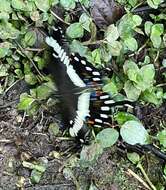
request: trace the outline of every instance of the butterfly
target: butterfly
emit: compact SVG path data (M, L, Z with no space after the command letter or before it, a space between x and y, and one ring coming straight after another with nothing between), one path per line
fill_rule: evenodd
M124 102L116 102L111 98L110 94L103 92L102 88L103 84L103 77L100 69L98 69L88 62L86 58L82 57L77 53L69 54L64 45L64 43L66 47L66 41L64 33L61 27L54 27L53 30L52 36L47 36L46 41L47 45L51 47L51 53L52 57L50 62L48 65L50 71L55 80L57 88L60 94L62 118L64 124L64 128L69 128L69 132L72 137L76 137L79 141L84 142L88 141L91 126L100 127L111 126L111 119L112 107L123 104L128 103L128 101Z

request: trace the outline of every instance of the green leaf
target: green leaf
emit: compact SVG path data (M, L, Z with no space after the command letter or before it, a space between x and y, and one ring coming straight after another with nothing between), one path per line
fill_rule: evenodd
M163 130L159 132L158 131L157 138L162 146L165 148L166 148L166 129Z
M93 164L94 164L99 156L100 155L102 154L103 150L102 146L98 143L92 143L92 144L88 146L84 146L81 151L80 156L80 165L83 167L88 167Z
M92 51L92 56L93 62L97 64L101 64L101 57L100 50L98 49L94 49L96 50Z
M97 134L96 139L99 144L102 144L100 145L104 148L110 147L115 144L118 139L119 135L119 134L115 129L111 128L106 128L108 129L103 129L102 131Z
M154 24L151 29L151 33L150 38L152 42L154 47L157 48L159 48L161 44L161 40L162 41L160 36L162 35L164 31L164 27L163 24Z
M43 100L47 98L51 95L52 92L53 94L53 90L54 89L50 88L49 83L50 82L46 83L45 83L41 85L36 88L36 94L38 99Z
M138 15L133 15L132 19L134 23L135 26L137 26L141 25L142 21L142 18Z
M125 15L121 18L118 26L118 30L121 38L124 39L129 37L132 36L133 32L133 27L134 23L133 25L132 15L131 14L127 14Z
M105 33L105 38L111 45L111 43L116 41L119 37L119 33L117 27L113 24L112 24L109 26L108 27Z
M156 9L157 9L159 5L162 1L163 0L147 0L148 5L153 8Z
M131 114L126 112L118 112L114 117L116 121L117 121L119 125L121 125L128 121L133 120L139 121L138 118Z
M24 42L25 42L27 46L33 46L35 43L37 39L36 32L32 31L28 31L30 32L27 32L24 38Z
M134 152L132 153L127 153L127 158L134 164L138 164L139 160L140 162L140 158L139 154L138 154Z
M87 8L89 8L90 2L90 0L79 0L79 2L85 6Z
M15 69L14 71L18 77L19 79L20 77L20 79L24 77L24 75L21 69Z
M41 0L36 0L34 1L38 9L44 12L47 12L49 10L50 6L50 0L43 0L45 1Z
M153 88L151 88L146 90L142 93L141 98L141 99L147 102L152 103L156 105L160 105L162 103L162 99L157 97L156 92L155 94L155 89Z
M74 9L76 5L75 2L75 0L60 0L61 5L67 10Z
M122 46L121 42L117 41L112 42L111 44L107 44L108 49L112 56L119 56L121 52L122 48Z
M67 29L66 34L67 32L67 35L71 38L78 38L83 37L84 31L84 30L81 23L76 22L76 23L71 24Z
M138 2L138 0L128 0L128 3L133 7L135 7Z
M2 42L4 43L0 43L0 58L1 58L5 57L8 53L10 48L10 43L6 42Z
M25 10L26 5L25 4L23 0L12 0L12 7L18 10Z
M132 37L128 37L130 38L126 38L124 41L124 43L130 51L136 51L138 49L138 45L136 39Z
M8 68L6 64L0 64L0 77L8 76Z
M32 104L34 102L34 98L30 97L27 93L23 93L22 95L21 93L20 100L20 101L18 105L18 110L25 110L25 112L28 108L29 110L29 108Z
M36 184L37 182L38 184L42 176L42 173L34 169L35 170L32 170L31 175L30 179L31 177L31 182Z
M92 21L92 19L85 13L84 13L80 16L79 21L79 23L81 23L83 28L89 32L90 32L90 25Z
M128 78L132 81L136 82L137 80L137 76L139 72L139 69L136 63L130 60L129 60L125 61L125 62L123 66L124 73L127 74Z
M10 4L11 0L0 0L0 12L4 12L11 13L12 12L11 5Z
M44 173L46 169L46 165L42 164L44 165L40 164L35 164L34 167L34 169L42 173Z
M127 80L124 85L124 89L126 94L128 98L128 99L136 101L139 97L141 93L141 89L136 88L131 81Z
M145 29L145 33L148 35L150 35L152 26L153 26L153 23L149 21L146 21L144 25Z
M149 88L153 85L155 73L155 69L153 64L150 64L146 65L142 67L141 68L139 74L137 76L136 87L141 90L143 91Z
M31 73L25 75L25 80L28 84L33 85L37 83L37 78L35 74Z
M139 144L143 145L148 143L148 137L149 137L147 132L144 127L141 123L137 121L131 120L126 122L121 126L120 133L124 141L127 142L127 143L132 145Z
M85 57L88 51L88 48L87 47L82 45L82 43L76 40L73 40L71 46L70 46L72 51L75 52L79 53L81 56Z
M15 28L14 28L12 24L7 22L4 22L0 24L0 32L1 30L0 34L0 38L3 40L10 39L16 39L20 33L20 31L19 31Z
M102 88L104 92L111 93L111 95L114 95L118 93L118 90L116 85L115 82L111 81L107 84L103 86L105 87Z

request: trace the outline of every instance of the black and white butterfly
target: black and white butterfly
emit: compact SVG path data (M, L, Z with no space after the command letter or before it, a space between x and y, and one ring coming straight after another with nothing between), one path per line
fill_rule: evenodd
M78 138L81 142L85 142L89 134L90 128L89 126L103 127L104 125L110 126L111 118L110 116L112 107L119 105L111 98L109 94L103 92L102 87L103 84L101 71L96 68L83 57L78 54L69 54L63 46L66 42L63 30L59 27L53 29L53 36L46 36L46 42L52 49L52 57L51 61L48 66L55 80L59 93L63 95L61 97L60 95L62 115L65 128L69 128L70 136ZM121 102L118 104L123 104L126 102Z

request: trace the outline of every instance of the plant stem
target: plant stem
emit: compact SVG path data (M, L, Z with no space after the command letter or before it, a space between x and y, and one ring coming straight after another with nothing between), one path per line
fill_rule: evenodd
M156 188L152 183L146 173L144 169L145 168L143 168L141 163L138 163L137 167L140 169L142 173L149 185L153 190L158 190Z

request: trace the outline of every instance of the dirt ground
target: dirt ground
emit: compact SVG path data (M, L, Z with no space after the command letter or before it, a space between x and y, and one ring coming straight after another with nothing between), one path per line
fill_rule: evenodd
M19 96L23 91L27 90L24 82L20 81L9 90L6 95L0 98L0 190L14 190L18 189L33 190L73 190L77 189L86 190L95 185L96 189L103 190L142 190L147 188L128 172L129 168L141 177L142 177L139 171L126 159L126 150L120 149L117 145L109 149L105 150L98 160L95 165L87 169L81 168L76 165L72 168L70 161L80 158L79 157L80 148L77 149L74 141L64 140L60 138L57 138L49 132L48 127L49 122L54 118L51 114L43 112L33 119L29 117L24 117L22 113L18 113L16 106L19 100ZM147 108L144 107L139 110L139 115L148 127L153 127L155 133L155 128L162 119L164 114L166 117L165 109L164 107L156 108L151 107ZM162 175L162 161L147 153L144 163L144 167L149 177L153 183L163 182ZM23 167L22 162L25 160L29 162L44 160L47 164L46 170L43 175L39 183L33 185L30 180L31 170L28 168ZM61 154L61 155L58 159L50 155L51 151L55 151ZM65 175L67 170L71 171L72 175L71 176ZM22 184L20 179L24 179ZM73 152L73 147L75 147Z

